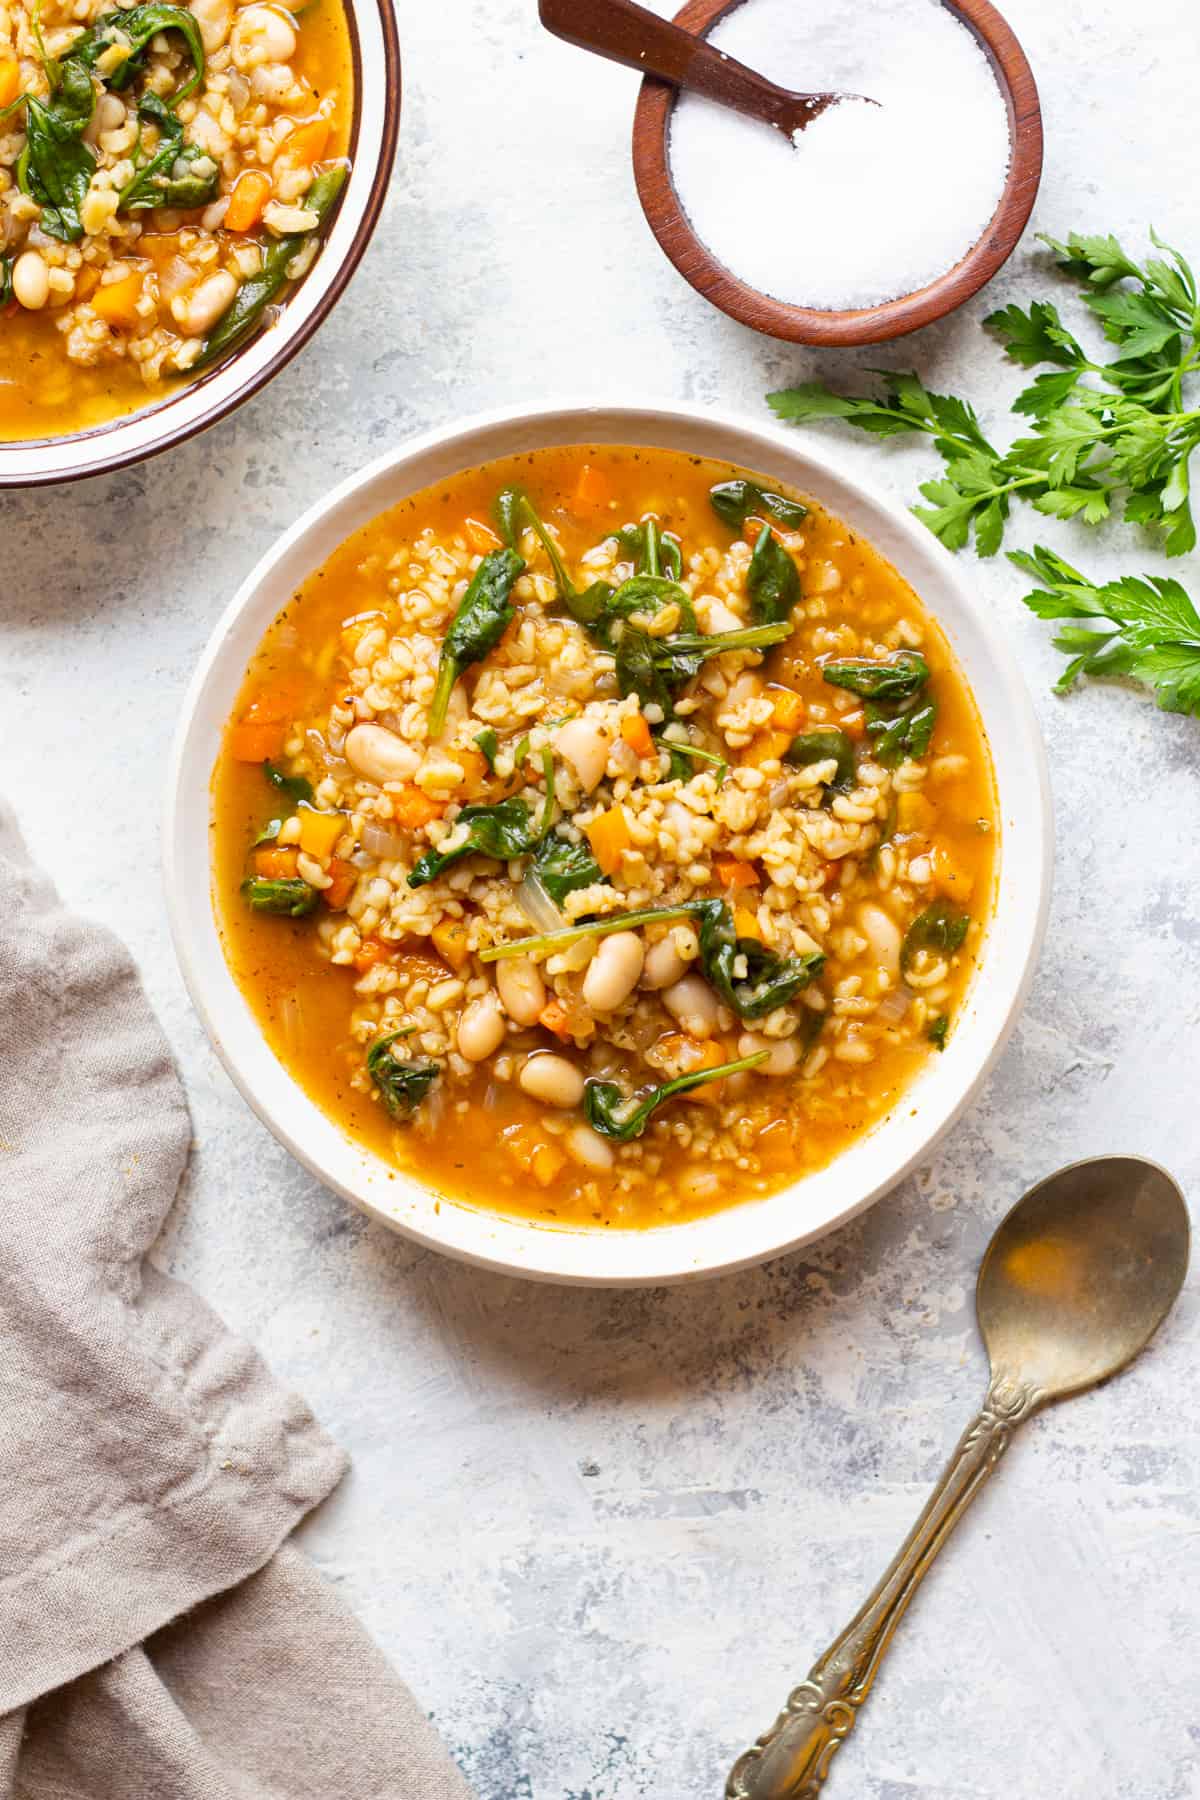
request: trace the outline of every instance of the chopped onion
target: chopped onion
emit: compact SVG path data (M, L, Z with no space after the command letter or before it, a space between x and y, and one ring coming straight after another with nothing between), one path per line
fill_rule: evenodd
M897 1022L906 1015L912 1003L913 995L907 987L902 984L887 992L876 1008L876 1018L888 1023Z
M159 275L159 287L162 298L169 300L196 282L197 278L197 270L180 256L172 256Z
M538 932L547 932L559 929L567 922L565 918L531 868L517 889L515 899Z
M404 856L406 849L406 842L393 831L383 826L369 823L364 826L361 839L363 848L371 857L381 860L397 860Z
M773 784L768 793L768 804L772 811L777 810L784 805L789 796L790 788L787 780L781 780Z

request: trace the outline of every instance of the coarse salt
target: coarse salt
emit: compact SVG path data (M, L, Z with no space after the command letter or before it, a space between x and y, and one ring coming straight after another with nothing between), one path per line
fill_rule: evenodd
M916 291L952 269L983 234L1002 196L1011 154L1007 106L976 37L937 0L745 0L709 33L709 42L785 87L801 92L834 91L869 96L878 106L848 100L829 109L789 143L778 131L689 93L674 109L669 142L671 171L679 199L697 235L733 275L781 301L822 310L867 308Z

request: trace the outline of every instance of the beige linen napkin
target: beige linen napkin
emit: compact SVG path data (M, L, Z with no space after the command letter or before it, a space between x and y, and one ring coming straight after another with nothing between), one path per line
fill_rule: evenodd
M346 1462L299 1398L279 1388L254 1350L230 1334L202 1300L145 1262L186 1162L190 1131L182 1090L129 958L111 936L70 916L26 856L11 815L0 803L0 1536L0 1800L371 1800L468 1800L467 1790L412 1698L331 1591L284 1539L341 1478Z

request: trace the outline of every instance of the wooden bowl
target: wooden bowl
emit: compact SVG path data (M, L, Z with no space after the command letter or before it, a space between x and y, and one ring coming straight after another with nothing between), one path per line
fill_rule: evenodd
M759 332L792 342L844 346L878 343L910 333L949 314L980 290L998 271L1014 250L1029 220L1040 183L1043 161L1043 133L1040 104L1032 70L1011 28L988 0L941 0L974 34L987 56L1007 104L1012 155L1004 193L986 231L958 264L923 289L870 308L840 311L812 309L780 301L745 283L727 269L698 237L684 211L673 182L668 153L669 130L677 89L653 78L643 81L632 130L634 172L641 204L659 245L682 275L700 293L729 316ZM674 22L703 36L743 0L688 0Z

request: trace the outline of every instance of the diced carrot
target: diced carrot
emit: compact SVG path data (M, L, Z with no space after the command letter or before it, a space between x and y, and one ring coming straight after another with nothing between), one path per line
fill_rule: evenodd
M408 783L391 796L394 820L403 829L412 831L422 828L441 816L445 809L445 803L434 800L414 784Z
M760 885L760 876L753 863L731 856L719 856L714 858L713 867L715 875L723 887L731 890Z
M764 1171L779 1171L790 1167L795 1159L795 1150L790 1127L787 1121L780 1119L774 1121L759 1133L754 1142L753 1149Z
M931 859L935 886L949 898L964 904L970 899L974 885L974 876L949 849L940 845L934 849Z
M784 731L768 730L759 733L746 748L742 750L739 760L743 766L758 767L769 761L779 761L791 744L791 733Z
M507 1151L524 1171L530 1174L543 1186L548 1186L566 1165L566 1157L554 1142L541 1134L532 1124L520 1124L504 1129L500 1135Z
M864 714L860 709L838 717L836 723L846 735L856 740L862 740L866 734L866 723Z
M463 768L464 776L462 785L469 796L473 796L486 784L490 772L486 758L479 751L457 748L448 753L452 760Z
M806 710L805 703L800 695L788 688L773 688L768 690L771 695L773 704L773 722L776 727L794 734L804 721Z
M286 847L263 847L255 852L254 860L256 873L265 878L278 880L294 878L297 874L298 854L297 849Z
M914 791L906 791L897 796L896 811L896 828L903 832L920 832L930 830L936 819L936 808L925 795Z
M701 1042L686 1038L687 1049L679 1057L682 1073L693 1073L718 1066L727 1059L725 1051L719 1041L712 1039ZM685 1101L692 1104L714 1107L721 1104L724 1081L714 1081L701 1086L682 1096Z
M632 837L624 810L618 803L599 815L585 828L593 854L602 872L610 877L620 869L623 852L632 847Z
M100 279L100 271L92 265L85 265L80 271L76 279L74 296L77 301L89 300L99 287Z
M346 907L357 883L358 872L350 863L335 857L330 862L326 872L330 878L330 885L322 891L322 897L329 910L340 911Z
M243 720L252 723L273 723L287 720L292 708L291 698L281 691L273 690L263 690L251 703L242 715Z
M322 861L331 855L334 847L346 829L346 820L343 814L335 812L320 812L305 807L299 814L299 847L308 855Z
M638 712L624 717L621 722L621 734L623 739L641 759L648 758L654 753L654 742L649 727L642 713Z
M750 938L763 943L763 934L758 922L756 914L744 907L734 907L734 928L738 937Z
M20 66L16 58L10 55L2 55L0 59L0 107L7 107L16 99L21 89Z
M96 288L91 300L92 309L111 326L117 329L132 330L141 322L137 307L142 291L142 275L140 270L134 269L116 281Z
M275 160L275 164L295 169L311 166L322 157L327 146L330 133L330 121L322 116L295 127L284 140Z
M580 470L572 500L572 509L576 514L606 505L611 497L611 489L607 478L599 468L586 462Z
M571 1036L568 1013L565 1007L557 997L548 1002L539 1015L539 1023L559 1037L564 1039Z
M235 725L230 732L230 750L236 760L249 763L263 763L281 755L287 729L285 722L259 722L246 718Z
M468 927L462 920L451 919L442 921L433 928L431 938L441 957L456 974L460 972L469 960Z
M396 947L379 939L369 937L362 942L353 959L355 969L360 973L364 973L381 962L388 960L392 957Z
M468 517L464 524L464 531L469 547L476 553L485 554L501 547L501 540L488 525L472 517Z
M839 880L841 871L841 864L837 861L828 861L823 865L822 874L822 885L827 888L836 885Z
M241 174L234 185L223 221L224 227L230 231L242 233L250 231L258 224L272 191L272 180L265 172L250 168Z

